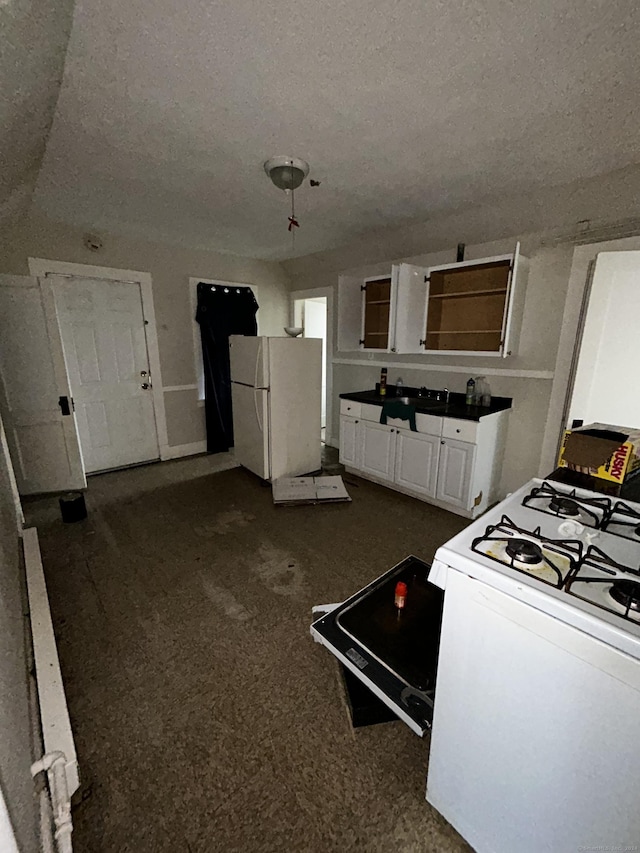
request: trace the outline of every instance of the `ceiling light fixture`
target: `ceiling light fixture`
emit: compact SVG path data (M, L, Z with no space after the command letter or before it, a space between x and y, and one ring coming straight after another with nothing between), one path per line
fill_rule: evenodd
M299 188L309 172L309 164L305 161L294 157L279 155L271 158L264 163L264 170L276 187L291 195L291 214L288 218L288 229L292 235L292 248L295 243L295 229L300 226L295 214L294 190Z
M265 171L276 187L286 192L295 190L300 186L309 173L309 164L305 161L298 158L286 156L276 156L271 158L264 163L264 167Z

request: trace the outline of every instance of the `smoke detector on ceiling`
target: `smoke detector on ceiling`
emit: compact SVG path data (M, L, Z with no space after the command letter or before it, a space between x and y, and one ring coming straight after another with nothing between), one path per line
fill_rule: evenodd
M309 164L305 161L295 157L279 155L271 158L264 163L264 167L265 171L276 187L287 192L293 191L299 187L307 176L309 172Z

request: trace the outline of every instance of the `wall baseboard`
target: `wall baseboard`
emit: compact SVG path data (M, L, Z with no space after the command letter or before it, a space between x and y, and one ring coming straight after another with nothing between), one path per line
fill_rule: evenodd
M45 753L62 752L65 758L65 771L69 797L80 787L77 757L70 721L52 621L37 532L36 528L29 528L22 531L23 547L34 656L40 713Z
M205 453L207 450L207 443L204 439L203 441L174 446L163 446L160 450L160 455L161 461L166 461L187 456Z

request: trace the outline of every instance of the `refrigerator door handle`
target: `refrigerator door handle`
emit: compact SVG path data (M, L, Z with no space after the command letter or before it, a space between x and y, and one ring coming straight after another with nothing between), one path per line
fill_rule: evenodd
M259 366L261 362L262 350L262 339L263 338L259 337L258 342L258 350L256 356L256 360L254 374L254 387L258 387L258 372Z
M256 417L258 424L260 432L262 433L264 432L263 428L263 424L261 418L258 405L258 389L254 388L253 396L254 400L254 405Z

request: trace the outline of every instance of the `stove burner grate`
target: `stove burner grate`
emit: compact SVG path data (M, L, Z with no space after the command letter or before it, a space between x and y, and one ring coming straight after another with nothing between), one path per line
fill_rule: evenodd
M623 502L619 501L614 505L603 526L604 530L618 536L636 541L640 538L640 513Z
M611 511L611 502L609 498L603 497L584 497L576 494L575 489L571 490L568 494L555 488L545 481L541 486L533 488L530 493L523 498L522 505L557 517L578 518L585 524L596 529L601 527Z
M564 587L566 580L577 568L582 558L583 550L582 542L575 540L554 540L542 536L539 527L532 531L523 530L513 523L508 516L503 515L498 525L490 525L486 528L485 533L472 541L471 550L493 561L532 576L526 567L547 567L556 577L556 583L536 576L536 579L560 589ZM507 560L502 559L485 549L493 543L504 544ZM552 558L555 554L569 562L569 568L565 575Z
M627 611L640 612L640 582L632 580L622 579L614 582L611 587L609 594L616 603L624 607Z

